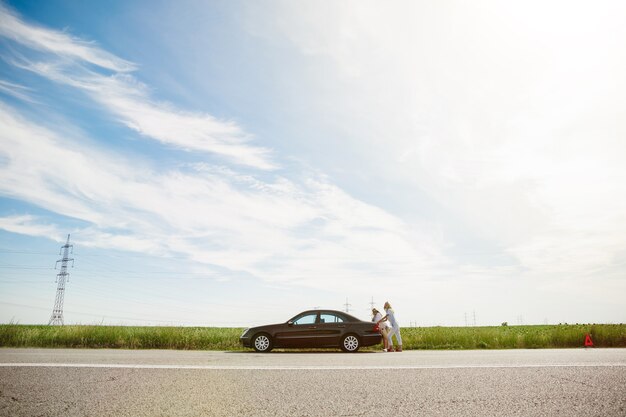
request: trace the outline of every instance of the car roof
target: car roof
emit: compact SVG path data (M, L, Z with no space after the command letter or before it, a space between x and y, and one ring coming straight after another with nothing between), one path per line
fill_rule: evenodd
M336 310L326 309L316 309L312 310L307 310L297 314L293 316L294 318L298 316L306 314L319 313L328 313L337 315L345 318L349 320L347 321L356 321L358 322L363 321L345 312Z

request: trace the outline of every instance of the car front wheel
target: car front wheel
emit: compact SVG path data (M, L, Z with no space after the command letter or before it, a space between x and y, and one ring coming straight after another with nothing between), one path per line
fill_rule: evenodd
M360 346L360 343L358 337L352 334L350 334L345 336L342 340L342 342L341 347L344 352L357 352Z
M260 334L255 336L252 343L255 351L263 353L271 351L272 347L272 342L270 336L266 334Z

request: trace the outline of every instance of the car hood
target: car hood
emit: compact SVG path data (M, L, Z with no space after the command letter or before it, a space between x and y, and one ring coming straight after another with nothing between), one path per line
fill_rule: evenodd
M275 323L277 324L272 324L259 326L251 327L247 330L251 331L266 330L273 328L277 328L275 327L286 325L286 323Z

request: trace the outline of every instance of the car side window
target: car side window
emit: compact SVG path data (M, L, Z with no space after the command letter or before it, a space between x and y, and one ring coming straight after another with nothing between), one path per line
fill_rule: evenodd
M320 323L340 323L344 321L341 317L331 314L325 313L320 315Z
M317 318L317 314L315 312L314 314L310 314L302 316L294 320L294 324L299 325L311 324L315 324Z

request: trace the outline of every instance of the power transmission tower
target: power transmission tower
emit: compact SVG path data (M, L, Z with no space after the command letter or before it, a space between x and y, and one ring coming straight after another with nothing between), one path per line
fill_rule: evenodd
M68 262L72 261L72 268L74 264L74 258L69 258L70 250L73 254L73 245L70 245L70 236L68 233L66 244L61 247L60 254L64 257L56 262L55 269L59 262L61 262L61 268L56 280L58 284L57 289L54 307L49 323L49 325L64 325L63 316L63 303L64 299L65 285L68 280L69 276L67 269Z
M346 303L344 304L346 313L350 312L349 311L349 307L352 305L348 303L348 298L346 298Z
M372 310L374 308L375 304L374 299L373 301L373 297L372 295L371 299L370 303L369 303L371 307L370 310Z

